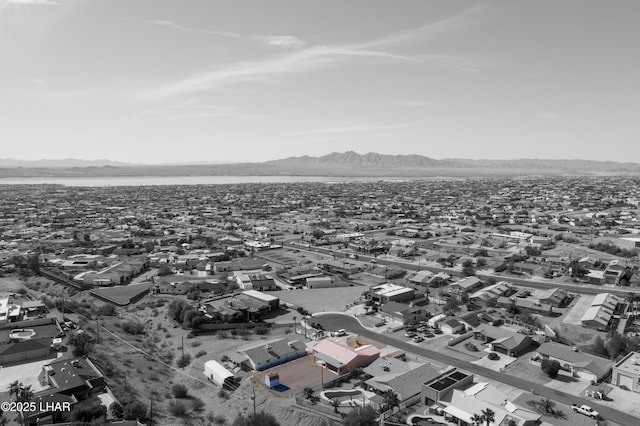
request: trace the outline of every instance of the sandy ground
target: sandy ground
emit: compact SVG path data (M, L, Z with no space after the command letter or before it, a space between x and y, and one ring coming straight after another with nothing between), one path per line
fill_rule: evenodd
M358 299L367 288L358 285L353 287L346 287L319 289L304 289L288 291L281 291L269 292L269 294L278 297L283 301L296 307L300 306L312 313L327 312L343 312L347 309L346 305L353 302Z

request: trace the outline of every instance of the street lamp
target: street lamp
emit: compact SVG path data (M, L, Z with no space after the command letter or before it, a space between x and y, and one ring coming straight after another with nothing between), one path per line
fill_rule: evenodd
M324 391L324 370L326 366L326 362L321 360L320 362L321 370L321 386Z

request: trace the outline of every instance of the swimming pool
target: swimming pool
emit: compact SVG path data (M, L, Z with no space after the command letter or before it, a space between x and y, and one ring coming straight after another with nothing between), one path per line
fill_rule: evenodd
M36 334L34 330L32 329L15 329L10 331L9 338L12 339L17 339L26 340L31 338Z

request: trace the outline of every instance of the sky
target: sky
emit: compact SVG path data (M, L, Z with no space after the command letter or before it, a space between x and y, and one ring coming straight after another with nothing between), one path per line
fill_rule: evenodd
M389 154L418 154L434 158L512 159L516 158L583 159L640 162L640 24L640 2L633 0L612 2L585 0L488 1L372 0L0 0L0 158L30 159L105 159L141 163L244 161L264 161L300 155L318 156L348 150Z

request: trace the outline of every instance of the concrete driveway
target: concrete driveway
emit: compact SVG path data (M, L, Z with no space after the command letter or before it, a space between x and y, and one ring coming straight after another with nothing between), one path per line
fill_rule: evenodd
M496 352L500 358L497 360L491 360L486 356L471 363L483 367L490 369L494 371L501 371L501 370L517 360L518 359L501 353ZM495 352L488 349L483 350L487 355L492 352Z
M574 306L567 314L563 321L565 323L575 325L581 325L581 320L587 310L591 305L596 295L581 295L576 301Z

